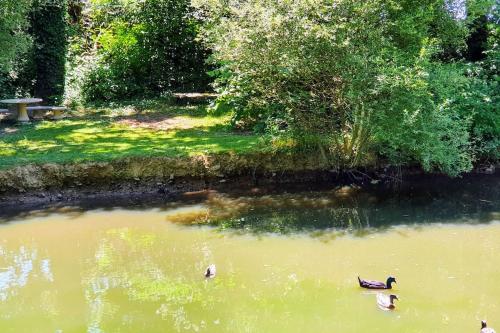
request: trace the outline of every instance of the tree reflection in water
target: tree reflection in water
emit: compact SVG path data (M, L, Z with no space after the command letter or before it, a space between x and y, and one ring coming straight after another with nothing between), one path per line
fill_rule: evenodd
M285 193L269 195L239 196L214 192L210 193L202 203L169 211L166 217L167 221L187 225L212 225L222 230L229 230L239 233L274 233L285 234L307 232L319 236L327 235L331 238L333 229L339 234L349 234L360 237L384 230L392 226L405 224L418 225L430 223L455 223L459 220L468 223L489 222L497 218L500 210L500 203L497 199L500 194L498 190L487 188L482 190L465 188L461 191L436 192L417 192L411 195L400 195L389 192L380 193L364 191L354 187L342 187L329 191L319 192ZM479 198L474 200L474 196Z
M42 275L47 282L53 282L54 280L51 268L50 259L46 258L39 258L37 250L35 246L20 246L17 251L8 250L0 246L0 301L5 301L12 297L16 296L20 289L27 285L28 281L32 275Z
M195 269L197 274L188 272L185 263L177 263L173 260L165 263L165 257L157 249L161 248L156 235L126 228L109 230L101 239L92 262L89 262L83 282L85 289L85 296L90 310L89 327L88 332L96 333L105 331L101 326L103 322L109 323L109 318L113 317L116 312L121 311L116 304L123 304L127 302L143 303L147 309L152 305L151 309L161 320L168 321L177 331L186 330L198 331L208 324L190 313L190 308L195 308L210 311L219 303L224 302L211 296L214 292L222 288L231 288L231 279L226 279L223 284L221 280L216 279L209 281L203 278L203 268L210 260L210 251L207 244L195 244L196 248L202 253L202 260L197 263ZM123 302L115 302L116 297L123 298ZM178 269L178 264L184 264L182 269Z

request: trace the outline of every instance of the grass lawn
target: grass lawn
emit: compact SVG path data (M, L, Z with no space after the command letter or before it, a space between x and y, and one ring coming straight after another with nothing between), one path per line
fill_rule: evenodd
M81 110L66 120L54 121L39 121L23 125L0 123L0 168L8 168L29 163L60 163L90 161L105 161L134 156L165 156L169 157L228 152L242 153L260 150L264 145L259 137L253 134L233 132L228 125L230 117L226 115L215 116L208 114L205 106L170 106L157 103L152 105L130 106Z

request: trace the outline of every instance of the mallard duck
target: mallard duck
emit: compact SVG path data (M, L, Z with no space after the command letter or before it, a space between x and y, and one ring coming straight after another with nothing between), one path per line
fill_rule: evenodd
M392 276L388 277L387 282L385 283L377 281L367 280L365 280L361 279L358 275L358 279L360 287L370 289L392 289L392 283L396 283L396 279Z
M481 329L480 333L496 333L496 331L494 329L487 327L487 323L484 319L481 323Z
M389 295L378 293L377 296L377 303L380 308L384 310L391 310L395 309L395 307L394 300L398 300L398 299L397 295L392 295L394 294Z
M205 277L208 278L214 278L216 274L216 268L215 264L212 264L208 266L205 273Z

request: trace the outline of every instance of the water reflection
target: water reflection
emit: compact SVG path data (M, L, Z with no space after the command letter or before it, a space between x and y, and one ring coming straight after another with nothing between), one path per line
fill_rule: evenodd
M495 175L468 175L460 179L452 179L436 176L409 178L395 188L390 184L366 185L362 188L355 185L309 184L268 186L262 187L243 187L225 192L208 191L182 194L174 198L160 195L132 195L126 198L107 198L103 200L87 199L68 207L63 204L52 204L46 209L31 210L21 207L11 207L7 210L1 208L0 223L4 223L14 218L31 218L49 216L56 213L76 219L83 217L87 211L100 208L110 212L121 207L133 210L142 210L152 208L166 211L169 220L187 225L196 224L214 225L223 230L231 229L240 232L260 233L273 232L286 234L296 232L325 230L334 228L362 236L377 230L384 229L392 225L459 222L470 223L486 223L500 219L500 174Z
M22 246L16 251L10 251L0 246L0 301L5 301L9 298L15 296L18 292L18 290L26 286L30 277L39 273L49 282L53 282L54 280L50 265L50 259L44 258L38 260L38 251L34 248L30 248Z
M341 234L346 232L359 236L365 236L394 225L438 223L486 223L500 219L500 175L486 176L477 176L471 175L462 179L451 179L440 177L420 178L414 181L408 180L396 189L380 185L366 187L348 186L310 185L323 190L311 191L303 188L287 187L274 188L270 187L250 188L227 192L206 191L193 194L187 193L172 201L161 196L153 196L122 201L118 198L114 200L84 201L74 206L64 207L53 206L48 209L31 212L19 210L0 217L0 223L10 220L13 214L19 218L35 218L59 214L75 219L83 218L87 210L101 207L106 211L112 211L122 206L132 210L144 210L152 207L166 212L166 218L170 221L187 225L208 225L215 226L222 230L232 230L238 233L276 233L287 234L301 232L321 233L326 230L337 229Z
M290 193L258 196L243 196L235 197L227 194L212 192L203 203L169 211L165 217L169 221L186 225L208 225L215 226L222 230L231 230L241 233L274 233L287 234L301 232L310 232L317 234L327 230L335 229L342 233L350 233L357 236L365 236L386 229L391 226L409 224L419 225L431 223L486 223L500 219L500 192L498 188L484 189L479 197L473 197L469 193L451 192L444 197L433 193L424 193L423 195L397 196L378 195L353 188L342 188L321 192Z
M208 325L205 321L192 315L190 309L194 307L206 311L213 309L220 301L211 296L213 292L223 287L230 288L228 284L232 279L227 280L224 284L220 280L210 281L203 279L204 266L212 259L208 243L199 244L192 249L200 254L200 259L194 265L194 273L188 271L190 267L181 262L176 262L175 257L170 257L169 262L162 260L165 253L155 253L154 249L159 249L158 235L128 228L109 230L101 237L93 259L88 264L83 281L85 288L85 297L90 309L88 333L105 332L102 324L105 319L113 316L125 302L140 303L154 303L151 309L151 315L155 315L162 320L169 322L177 331L186 330L198 331ZM117 305L117 299L125 299L121 305ZM126 326L126 319L122 319L122 324Z

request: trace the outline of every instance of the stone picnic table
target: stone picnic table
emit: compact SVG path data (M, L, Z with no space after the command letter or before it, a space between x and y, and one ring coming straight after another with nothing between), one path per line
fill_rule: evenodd
M0 103L9 104L13 104L17 106L17 121L22 122L29 122L30 120L28 116L27 109L27 104L32 104L42 102L42 99L38 98L25 98L21 99L12 99L0 100Z

